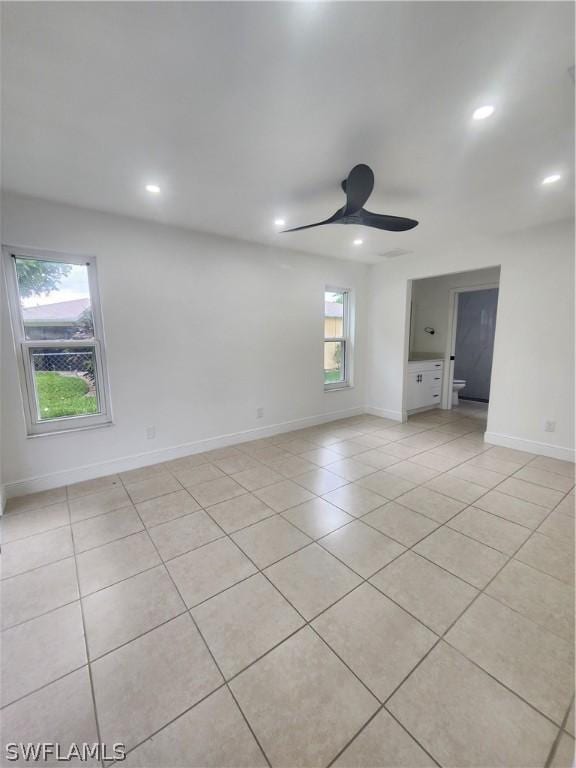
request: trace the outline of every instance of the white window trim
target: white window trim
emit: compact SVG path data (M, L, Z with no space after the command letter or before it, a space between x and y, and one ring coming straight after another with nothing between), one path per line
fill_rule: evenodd
M65 253L5 245L3 249L5 278L15 352L17 358L23 406L28 437L34 437L112 425L112 414L106 360L104 334L98 285L96 258L92 256ZM17 280L15 257L28 258L88 266L88 275L94 331L94 338L87 340L30 340L26 339ZM65 417L44 421L39 420L37 413L35 388L29 350L33 348L64 347L93 347L96 361L97 388L101 412L97 414Z
M353 382L354 314L355 308L353 291L349 288L338 287L327 285L324 290L324 296L326 292L342 293L344 297L343 306L343 337L327 338L324 335L323 348L323 354L326 342L335 341L340 341L344 343L344 380L338 382L328 383L324 383L324 392L353 388ZM325 321L325 316L323 313L323 324Z

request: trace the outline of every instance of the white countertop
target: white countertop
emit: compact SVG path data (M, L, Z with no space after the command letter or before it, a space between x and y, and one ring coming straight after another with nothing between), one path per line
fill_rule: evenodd
M444 358L443 355L434 354L418 353L411 353L408 362L434 362L438 361L443 362Z

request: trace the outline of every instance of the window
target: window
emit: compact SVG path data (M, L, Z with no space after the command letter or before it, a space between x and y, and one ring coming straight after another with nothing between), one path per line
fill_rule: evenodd
M324 314L324 379L325 389L341 388L350 384L351 353L350 332L350 291L341 289L326 289L324 296L325 309Z
M28 432L34 435L105 424L111 422L95 259L5 247L5 263L12 324L18 359Z

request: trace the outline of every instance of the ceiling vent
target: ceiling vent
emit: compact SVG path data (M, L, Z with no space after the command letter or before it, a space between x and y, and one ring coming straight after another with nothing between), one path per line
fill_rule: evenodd
M413 253L413 251L405 249L400 248L396 248L379 254L382 258L389 259L397 258L399 257L408 255Z

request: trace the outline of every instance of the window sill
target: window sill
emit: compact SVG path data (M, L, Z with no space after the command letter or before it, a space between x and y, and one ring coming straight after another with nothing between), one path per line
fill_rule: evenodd
M36 433L29 433L26 435L27 439L45 438L46 437L57 436L100 429L114 426L114 422L112 421L80 427L74 427L66 429Z
M341 385L330 387L324 387L324 392L326 393L331 392L335 392L345 390L349 390L354 388L354 385L350 384L339 384Z

